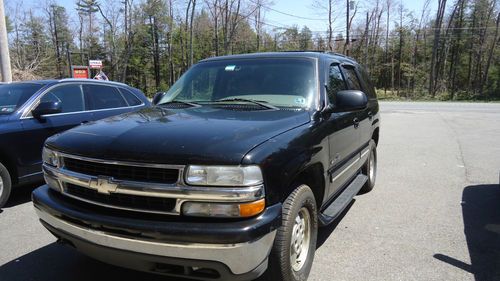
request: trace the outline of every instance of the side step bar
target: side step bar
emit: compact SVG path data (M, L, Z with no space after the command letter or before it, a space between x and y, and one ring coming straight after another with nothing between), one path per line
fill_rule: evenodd
M359 174L325 210L321 213L320 213L318 218L320 223L320 225L324 226L329 224L334 221L349 204L352 200L359 192L368 179L367 175Z

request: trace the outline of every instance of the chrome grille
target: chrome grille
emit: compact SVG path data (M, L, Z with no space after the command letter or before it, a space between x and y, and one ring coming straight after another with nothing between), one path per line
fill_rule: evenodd
M73 197L92 203L96 203L107 206L112 206L116 208L131 210L137 210L162 213L172 211L175 207L176 199L168 198L145 196L140 196L116 193L104 194L98 192L92 189L71 184L66 184L65 193Z
M108 176L116 179L123 180L146 182L152 182L168 184L173 184L177 182L179 177L179 170L177 169L146 167L112 164L95 162L72 158L64 157L63 162L66 169L71 171L93 176Z

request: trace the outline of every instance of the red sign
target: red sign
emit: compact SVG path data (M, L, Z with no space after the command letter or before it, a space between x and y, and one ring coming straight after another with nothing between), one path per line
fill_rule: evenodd
M87 79L89 78L89 68L86 66L72 66L72 78L76 78Z

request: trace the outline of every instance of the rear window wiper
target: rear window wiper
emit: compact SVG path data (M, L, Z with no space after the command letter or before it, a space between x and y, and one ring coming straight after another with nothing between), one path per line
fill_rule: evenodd
M279 110L279 108L273 105L272 105L265 101L253 100L254 99L236 98L229 98L227 99L222 99L214 101L215 102L234 102L232 101L239 102L246 102L261 106L262 107L269 109Z
M159 106L171 104L182 104L187 105L193 107L200 107L201 105L197 103L193 102L182 101L178 100L173 100L171 101L165 102L157 105L159 105Z

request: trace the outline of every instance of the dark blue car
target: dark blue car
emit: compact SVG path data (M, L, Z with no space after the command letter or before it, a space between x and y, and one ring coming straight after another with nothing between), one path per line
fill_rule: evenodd
M150 103L141 91L121 83L92 80L65 79L61 80L46 80L10 83L0 85L0 208L6 203L12 187L21 184L38 181L42 179L41 165L42 161L41 154L43 143L50 136L84 123L139 109L150 105Z

